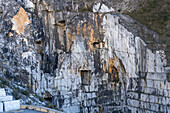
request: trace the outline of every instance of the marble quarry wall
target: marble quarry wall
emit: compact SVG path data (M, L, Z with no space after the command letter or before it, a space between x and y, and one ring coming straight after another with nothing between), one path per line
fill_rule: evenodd
M61 0L27 0L23 1L19 0L0 0L0 57L0 67L6 76L27 85L31 89L35 92L51 102L57 107L69 113L77 113L81 112L86 113L106 113L119 112L130 113L159 112L170 113L170 82L169 67L167 67L167 61L165 52L162 50L154 50L148 47L147 41L150 39L157 40L157 34L143 26L128 16L115 13L114 8L105 6L107 4L95 3L92 12L80 11L82 5L77 0L74 4L71 0L59 1ZM90 3L85 4L87 10Z

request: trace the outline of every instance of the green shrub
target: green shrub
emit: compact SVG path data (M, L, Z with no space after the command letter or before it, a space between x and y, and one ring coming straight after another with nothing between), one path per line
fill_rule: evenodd
M150 29L156 32L160 35L160 40L164 40L164 39L168 40L169 39L168 37L169 31L170 15L170 8L169 10L170 5L170 1L168 0L151 0L147 1L145 3L141 4L139 8L131 12L126 12L127 15L129 15L138 21L142 24L146 26Z
M28 97L30 96L30 92L28 90L20 89L20 93Z
M157 1L155 0L151 0L153 1L149 2L151 7L154 8L156 7L157 3Z
M1 84L0 85L1 88L5 88L5 86L11 87L10 86L10 85L9 81L5 79L2 77L0 77Z
M88 7L89 8L83 7L82 8L78 10L81 12L87 12L85 11L89 12L92 12L92 8Z
M43 98L39 96L38 97L41 102L44 102L44 98Z
M24 104L28 105L31 105L31 102L29 101Z
M54 104L50 104L46 107L51 108L53 108L54 110L55 106Z
M13 90L12 94L16 100L21 99L21 95L19 94L18 90Z

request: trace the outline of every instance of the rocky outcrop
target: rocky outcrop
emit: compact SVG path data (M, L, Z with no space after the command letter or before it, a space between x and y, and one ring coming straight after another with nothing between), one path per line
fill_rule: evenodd
M19 0L15 1L11 0L1 0L1 7L2 11L0 23L0 38L1 36L0 49L1 54L0 58L2 62L1 67L6 76L10 77L25 84L35 92L42 96L47 100L51 101L57 108L61 108L65 111L74 113L79 112L100 112L134 112L169 112L170 90L170 84L166 56L163 50L151 49L146 43L151 39L158 42L157 34L149 30L128 16L115 13L114 7L109 6L104 2L99 3L73 1L45 0L26 0L23 2ZM93 9L89 9L90 5L94 5ZM85 12L90 10L95 12ZM84 6L83 11L81 8Z

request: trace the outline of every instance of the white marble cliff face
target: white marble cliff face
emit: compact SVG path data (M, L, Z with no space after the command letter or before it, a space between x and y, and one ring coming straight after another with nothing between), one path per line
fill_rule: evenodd
M110 56L113 56L112 53L113 55L112 51L115 51L116 55L121 59L124 65L129 77L138 77L138 73L141 72L160 72L164 73L166 64L167 63L166 56L163 50L161 50L153 52L149 49L147 48L147 44L139 37L134 35L126 29L123 25L119 24L119 17L114 15L109 14L104 17L104 19L103 24L105 32L105 39L103 40L108 40L108 45L110 52Z
M144 112L148 110L157 112L168 112L169 108L168 103L170 99L170 84L167 79L167 72L165 68L167 64L166 56L163 50L158 50L154 51L149 48L141 36L137 35L126 26L127 23L134 20L129 17L124 15L114 14L114 9L101 3L94 4L93 12L76 12L66 11L70 9L62 9L66 3L62 1L58 2L45 0L41 1L37 0L35 6L28 0L29 4L25 5L25 7L36 9L35 14L23 8L14 1L6 2L6 8L3 13L7 12L5 19L1 21L0 27L5 28L6 24L9 25L6 29L1 29L0 38L0 53L1 51L0 57L3 61L5 66L9 67L12 76L19 79L23 83L28 85L33 91L48 99L52 99L54 105L68 112L98 112L102 110L104 112L110 112L114 111L121 112L128 112L128 110L135 112ZM3 72L7 73L7 68L3 67ZM11 7L15 13L10 11L8 7ZM140 29L134 28L132 29L141 32ZM123 24L121 19L127 20ZM150 105L156 106L154 110ZM154 102L149 98L153 98ZM163 109L161 108L163 103Z

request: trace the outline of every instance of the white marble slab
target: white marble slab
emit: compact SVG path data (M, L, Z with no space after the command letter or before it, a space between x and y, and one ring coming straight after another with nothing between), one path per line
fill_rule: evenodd
M14 98L11 96L0 96L0 102L5 101L10 101Z
M1 88L0 89L0 96L6 96L6 94L5 89Z
M4 102L4 110L5 112L13 110L17 110L20 109L20 101L18 100L14 100L12 101L8 101Z

